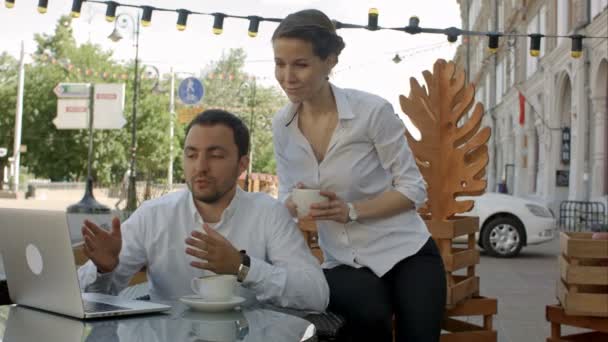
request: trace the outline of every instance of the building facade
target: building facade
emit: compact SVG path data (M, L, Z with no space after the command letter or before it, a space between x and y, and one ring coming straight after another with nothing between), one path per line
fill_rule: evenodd
M490 157L488 168L488 191L497 191L500 183L505 183L508 192L515 195L537 197L556 210L562 200L599 201L607 202L608 192L608 39L583 39L582 57L574 59L571 55L571 39L566 37L558 38L542 37L539 56L533 57L530 53L531 38L525 37L500 37L498 50L494 54L488 50L488 36L464 36L455 56L455 62L465 68L468 81L476 85L476 100L485 106L484 125L492 127L492 136L489 143ZM461 9L462 29L523 34L538 33L549 35L564 35L579 34L589 37L608 37L608 0L457 0Z

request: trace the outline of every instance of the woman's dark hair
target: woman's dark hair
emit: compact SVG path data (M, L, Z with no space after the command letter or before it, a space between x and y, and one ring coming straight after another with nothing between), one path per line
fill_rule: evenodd
M220 124L228 127L233 130L234 139L238 149L239 158L249 153L250 141L249 130L240 118L229 112L217 109L209 109L211 110L206 110L197 115L189 124L186 129L186 136L194 125L209 126Z
M293 13L284 18L275 30L272 37L272 41L281 38L295 38L310 42L313 46L313 51L315 55L324 60L331 54L339 55L345 46L343 39L337 34L333 22L321 11L314 9L309 9Z

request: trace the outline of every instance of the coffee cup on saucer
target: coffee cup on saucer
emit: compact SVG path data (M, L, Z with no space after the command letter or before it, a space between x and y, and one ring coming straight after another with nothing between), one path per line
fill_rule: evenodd
M191 279L191 289L203 300L216 302L223 301L228 301L232 299L235 294L237 279L235 275L210 275L206 276Z

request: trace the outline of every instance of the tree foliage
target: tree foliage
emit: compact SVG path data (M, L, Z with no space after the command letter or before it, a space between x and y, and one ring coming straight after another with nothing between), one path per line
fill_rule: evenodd
M91 43L77 44L72 36L71 17L60 18L52 34L36 34L34 38L38 46L25 68L25 77L22 134L22 145L27 145L27 152L21 155L21 165L38 178L45 178L54 181L82 181L86 178L89 134L88 130L59 130L53 124L57 109L57 96L52 92L57 83L66 82L106 83L126 82L126 97L124 113L127 123L122 129L108 130L94 130L93 178L99 185L118 184L128 168L131 156L131 135L134 63L121 64L112 59L112 52L103 50L100 46ZM262 86L243 71L246 55L242 49L234 49L202 71L200 76L204 80L206 92L202 107L207 108L224 108L240 116L252 128L254 153L253 172L275 173L275 166L272 148L270 123L273 113L287 100L276 88ZM141 78L136 122L137 142L136 156L137 176L139 180L162 182L166 179L170 145L174 147L174 181L183 179L181 165L181 143L184 137L184 125L169 115L169 75L162 75L159 82ZM9 147L8 157L12 155L18 80L18 60L3 52L0 56L0 147ZM110 74L129 74L127 81L105 80L101 75L74 71L75 69L104 71ZM170 120L176 121L175 138L170 142L169 132ZM229 79L211 78L210 74L234 75ZM0 171L7 162L7 157L0 159Z

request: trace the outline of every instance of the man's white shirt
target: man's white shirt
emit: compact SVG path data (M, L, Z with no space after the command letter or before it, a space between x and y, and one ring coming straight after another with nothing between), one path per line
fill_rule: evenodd
M302 235L284 205L265 193L249 193L237 188L235 196L223 213L220 221L212 227L227 239L239 250L246 250L251 259L250 271L239 289L241 296L284 307L321 311L326 308L329 298L329 289L319 264L306 245ZM203 221L196 208L190 190L182 190L146 202L121 225L123 243L117 268L111 273L99 274L95 265L90 260L78 270L81 287L84 291L117 294L127 286L131 277L146 265L151 300L174 300L191 293L190 279L214 273L194 268L189 264L196 259L185 253L186 245L185 240L195 230L202 231Z

